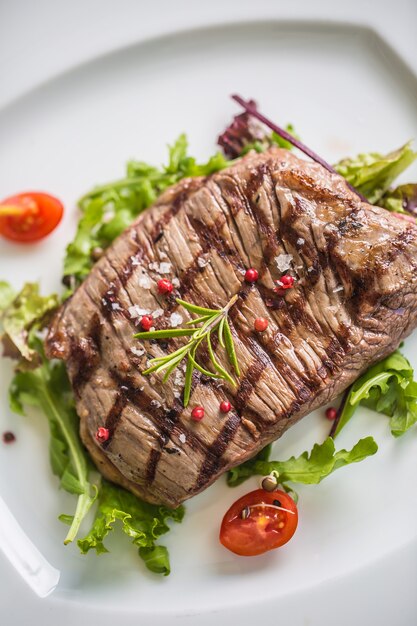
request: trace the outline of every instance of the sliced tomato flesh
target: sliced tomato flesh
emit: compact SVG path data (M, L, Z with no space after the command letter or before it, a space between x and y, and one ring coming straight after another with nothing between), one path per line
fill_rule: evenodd
M0 234L10 240L23 243L27 243L36 241L45 237L53 231L62 219L64 209L62 203L55 197L43 192L27 192L11 196L0 202Z
M295 532L298 522L298 513L296 505L292 498L285 491L278 490L271 492L261 489L247 494L235 502L226 513L223 519L220 532L220 542L232 552L241 556L255 556L279 547L288 542Z

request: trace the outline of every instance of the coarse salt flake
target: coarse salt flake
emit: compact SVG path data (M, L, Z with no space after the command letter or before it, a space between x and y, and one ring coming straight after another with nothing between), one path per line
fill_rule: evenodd
M150 310L141 308L137 305L134 305L130 307L129 306L128 311L129 313L131 318L133 319L144 316L144 315L148 315L152 312Z
M291 263L293 259L292 255L288 254L281 254L274 258L278 269L280 272L284 272L290 269L291 267Z
M178 313L175 312L171 314L170 319L170 323L172 327L176 327L180 325L181 324L183 320L182 316Z
M152 262L147 265L149 269L159 273L160 274L168 274L171 270L172 264L168 262L162 262L159 264L156 262Z
M156 400L152 400L150 404L151 404L152 407L159 408L161 407L161 403L160 402Z
M168 262L161 262L159 266L159 273L164 274L168 274L171 270L172 264Z
M168 257L168 256L162 249L160 252L159 250L159 255L161 259L167 259Z
M134 256L130 256L131 264L133 266L138 266L140 263L138 259Z
M179 441L184 444L186 441L186 435L183 433L182 432L179 436Z
M177 369L175 372L174 379L174 384L175 386L179 386L183 384L185 380L185 379L183 374L184 373Z
M334 290L333 288L333 293L336 293L344 290L344 287L341 285L337 286Z
M117 303L112 303L111 308L112 306L112 310L118 311L116 310L121 310L121 308L120 304L116 302Z
M300 246L302 246L305 242L304 238L301 238L301 237L297 239L296 244Z
M197 262L198 266L202 268L204 267L208 264L208 260L207 259L203 257L199 257L197 260Z
M131 351L134 355L138 357L142 356L145 352L145 350L140 348L132 347L131 346Z
M148 275L143 275L139 277L138 281L138 285L143 288L146 289L150 289L151 287L151 281Z
M171 282L172 282L172 285L176 288L178 288L180 286L180 282L178 278L176 277L174 277Z
M160 308L158 308L152 312L152 317L155 319L160 317L164 314L164 310Z

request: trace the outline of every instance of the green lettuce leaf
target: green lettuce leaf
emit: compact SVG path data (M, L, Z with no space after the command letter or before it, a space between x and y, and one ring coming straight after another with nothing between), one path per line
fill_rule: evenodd
M139 547L139 554L148 569L152 572L166 576L170 574L170 564L168 551L165 546L156 545L152 547Z
M205 164L198 164L195 158L189 156L186 135L181 135L173 146L169 147L169 163L160 169L138 161L130 161L127 165L126 178L97 187L80 199L79 204L82 213L74 240L68 245L64 262L64 281L68 288L66 297L77 287L88 274L94 262L93 255L98 250L103 250L132 223L135 218L153 203L163 191L183 178L191 176L207 176L226 167L229 163L221 153L214 154Z
M184 510L182 506L173 510L163 506L152 505L141 500L129 492L106 481L103 481L100 491L95 519L89 533L83 538L78 540L78 544L82 553L85 554L93 548L97 554L108 552L104 544L104 539L114 528L118 521L124 533L130 537L133 544L139 548L139 555L144 561L147 568L154 572L168 575L170 571L169 557L166 547L155 545L156 540L170 530L167 521L170 519L176 522L181 522L184 515Z
M25 415L25 406L31 406L39 408L48 420L50 431L49 453L51 466L54 474L60 479L60 486L67 491L77 496L77 503L75 512L73 516L65 516L65 522L70 521L70 528L64 542L66 544L74 540L79 530L81 523L95 500L97 492L97 487L90 483L89 476L91 465L78 435L79 425L79 420L75 410L73 394L67 377L64 363L49 361L43 356L41 346L38 344L39 356L42 364L35 369L26 371L18 371L12 381L9 394L11 408L14 412Z
M59 304L58 297L54 294L44 297L39 294L39 285L35 283L26 283L20 293L15 295L8 283L0 282L0 331L5 355L21 360L21 365L34 366L40 363L39 353L30 346L31 336L44 325L52 312Z
M380 206L390 211L398 213L403 213L409 215L417 216L417 184L405 184L399 186L392 190L387 191L380 202Z
M378 153L359 154L357 157L344 159L334 166L337 172L343 176L347 181L368 199L370 203L377 204L394 181L417 157L417 153L413 151L410 142L400 148L386 155L382 155Z
M338 434L352 417L360 404L377 411L390 417L390 426L392 434L397 437L404 434L412 426L417 422L417 383L413 380L415 372L408 361L398 350L377 364L368 369L366 373L359 377L352 386L346 398L338 421L334 430L333 437Z
M349 464L359 462L376 453L378 448L372 437L361 439L350 451L342 450L336 451L333 439L329 437L321 444L315 444L310 454L306 451L298 457L292 457L286 461L272 461L264 460L258 456L229 471L227 481L229 486L236 486L254 475L267 475L273 472L277 473L281 483L289 482L308 484L317 484L334 471Z

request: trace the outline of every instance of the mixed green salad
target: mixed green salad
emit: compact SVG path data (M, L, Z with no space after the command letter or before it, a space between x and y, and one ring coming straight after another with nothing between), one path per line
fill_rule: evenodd
M291 143L277 134L258 127L255 134L251 132L247 115L240 115L220 138L225 154L217 152L205 163L201 164L188 154L186 135L181 135L169 150L168 163L159 168L140 161L128 161L125 178L95 188L79 200L80 218L74 240L67 246L63 268L64 293L41 295L38 284L28 283L18 292L6 282L0 282L0 328L4 355L14 359L14 373L10 386L10 408L16 413L25 415L27 407L38 407L48 420L50 431L49 453L51 466L61 488L75 495L74 510L61 515L60 520L69 526L64 543L76 541L83 554L93 549L99 554L106 552L105 538L118 525L136 547L146 566L153 572L167 575L170 571L168 550L157 542L169 530L171 522L181 522L185 512L182 506L174 510L146 503L122 488L111 484L97 473L79 438L79 420L64 363L47 359L43 349L44 332L52 313L85 279L97 258L138 215L149 207L166 188L188 176L207 176L226 167L251 149L261 152L275 144L291 149ZM361 461L377 452L377 445L371 436L363 438L350 450L336 450L334 440L361 404L388 416L392 434L396 437L403 435L417 420L417 385L411 365L399 350L362 375L345 394L330 435L323 443L316 443L311 451L285 461L270 460L271 446L267 447L253 459L231 470L227 477L228 486L234 486L255 475L274 475L285 490L295 498L294 483L316 484L338 468ZM414 221L417 213L417 185L411 184L392 188L394 181L417 156L409 143L389 154L369 153L345 159L333 167L369 201ZM290 135L297 136L290 125L287 130ZM87 516L93 506L94 516Z

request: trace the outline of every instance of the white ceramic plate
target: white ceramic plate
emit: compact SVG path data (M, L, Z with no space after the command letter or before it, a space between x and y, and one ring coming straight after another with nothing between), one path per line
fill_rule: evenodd
M192 12L181 21L172 3L157 3L162 17L159 32L154 23L156 8L149 11L149 30L133 35L129 25L141 17L140 4L130 5L125 38L111 39L114 2L102 7L107 21L100 15L100 28L109 33L108 54L78 66L79 51L63 45L62 63L49 68L50 79L24 94L24 65L15 54L18 70L0 108L0 197L31 187L46 190L65 200L67 216L55 234L43 243L23 248L0 241L0 276L19 286L23 281L40 279L45 292L58 288L64 245L73 237L76 221L75 199L93 185L122 175L125 161L132 156L160 164L166 156L165 145L183 131L188 133L192 153L203 159L213 152L217 135L237 110L228 97L232 90L257 99L264 111L279 122L293 122L305 142L331 161L361 151L388 150L417 135L417 78L391 47L403 52L398 35L398 47L369 28L369 10L364 10L367 19L331 22L268 11L261 2L257 14L234 3L234 19L214 20L213 6L206 24ZM223 513L234 499L257 484L255 480L232 492L221 481L188 503L186 520L166 536L173 572L167 580L150 575L124 537L109 538L110 555L81 557L74 546L62 546L65 529L57 520L58 513L71 511L72 497L59 491L48 467L46 422L38 413L22 419L10 413L5 399L12 369L3 360L0 364L0 430L12 429L18 436L15 445L0 448L0 494L7 506L0 512L18 546L31 561L20 572L43 595L59 581L54 592L42 601L20 580L8 561L0 556L0 599L7 626L36 621L46 626L88 618L91 623L109 624L122 614L124 623L160 624L167 620L203 624L234 618L244 625L260 618L290 619L295 624L333 625L336 611L338 624L371 623L411 625L417 612L414 588L417 578L417 491L415 487L417 440L415 431L395 442L384 418L363 410L343 433L337 444L348 448L362 436L372 434L381 446L378 454L364 463L341 470L318 486L300 488L300 524L295 539L282 550L254 559L238 559L220 547L216 538ZM324 438L329 425L319 412L304 419L276 444L273 455L282 459L301 452ZM89 49L84 42L84 61L105 49L102 36L92 30L89 34L97 44ZM64 33L77 25L81 3L75 3L74 12L65 14ZM405 352L417 369L417 335L407 340ZM8 515L12 515L40 553L32 553ZM404 29L416 13L405 1ZM19 569L18 558L9 539L9 558ZM32 62L40 82L49 77ZM170 14L177 27L165 35ZM386 584L392 593L375 599ZM417 180L417 167L407 173L409 180ZM9 4L10 18L15 21L18 10ZM34 86L32 74L25 85ZM131 45L117 51L123 41Z

